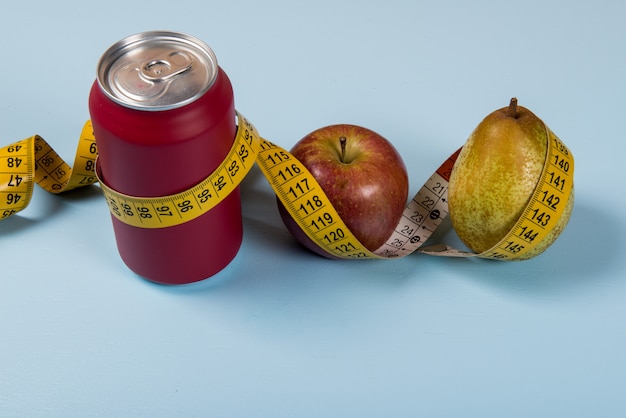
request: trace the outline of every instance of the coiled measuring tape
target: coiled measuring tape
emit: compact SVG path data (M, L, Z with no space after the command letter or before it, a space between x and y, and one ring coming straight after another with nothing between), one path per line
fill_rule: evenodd
M27 207L31 199L35 182L48 192L56 194L95 183L97 179L94 174L95 162L97 151L91 123L87 122L84 126L79 141L73 168L62 159L42 137L35 135L0 149L0 220L7 218Z
M515 225L503 239L492 248L479 254L459 250L443 245L435 245L420 249L448 215L447 197L449 178L460 149L450 156L433 174L408 203L394 232L380 248L370 251L361 244L347 227L311 173L289 152L261 137L252 123L237 112L238 124L236 137L227 156L214 172L194 187L177 194L149 198L124 195L108 187L98 175L97 150L90 122L86 123L82 131L73 169L61 159L43 139L37 135L0 149L0 219L6 218L25 208L29 203L33 187L33 180L49 192L57 193L99 182L112 215L124 223L141 228L162 228L177 225L191 220L210 210L236 189L256 162L279 199L300 227L319 247L338 258L396 258L406 256L416 251L441 256L518 259L538 246L550 233L564 212L573 187L574 160L572 154L562 141L548 129L548 150L540 179L526 209Z

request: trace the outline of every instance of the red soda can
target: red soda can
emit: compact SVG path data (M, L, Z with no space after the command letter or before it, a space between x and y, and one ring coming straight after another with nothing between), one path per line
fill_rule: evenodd
M199 183L211 174L225 158L234 142L236 133L236 118L232 86L225 72L218 66L216 57L210 47L195 37L175 32L153 31L130 36L112 45L103 55L98 63L97 77L90 91L89 109L98 151L98 168L101 181L117 192L137 197L159 197L179 193ZM197 218L176 226L154 229L132 226L112 217L115 239L121 258L132 271L151 281L166 284L185 284L208 278L226 267L235 256L241 244L243 232L240 195L237 189L212 209Z

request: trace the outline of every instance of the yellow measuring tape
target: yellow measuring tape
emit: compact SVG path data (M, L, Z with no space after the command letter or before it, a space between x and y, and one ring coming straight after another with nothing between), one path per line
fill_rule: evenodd
M235 140L226 157L214 172L194 187L173 195L150 198L140 198L119 193L108 187L102 179L98 177L112 215L121 221L130 225L142 228L162 228L178 225L196 218L214 207L233 191L237 188L254 164L261 146L267 146L265 140L261 145L261 139L253 125L238 113L239 123Z
M59 156L41 136L35 135L0 149L0 221L24 209L30 202L35 182L47 191L56 194L76 188L92 184L98 180L94 174L95 162L97 151L92 129L91 123L87 122L83 128L77 150L73 168L64 161Z
M370 251L361 244L346 226L317 182L306 168L286 150L262 138L254 126L238 112L238 127L236 137L226 158L214 172L194 187L174 195L146 198L124 195L110 188L98 177L97 150L90 122L86 122L81 135L73 169L61 159L43 139L37 135L0 149L0 220L8 217L27 207L32 195L33 180L50 193L58 193L99 181L112 215L124 223L141 228L161 228L178 225L196 218L217 205L240 184L255 163L265 175L277 196L300 227L315 243L329 253L341 258L396 258L405 256L418 250L428 254L446 256L474 256L499 259L516 259L531 251L546 238L564 211L567 201L572 193L574 164L572 152L548 129L548 151L540 180L525 211L511 231L494 248L479 254L458 250L445 246L434 246L420 249L448 214L447 194L449 178L460 149L438 168L407 205L400 222L391 236L378 250Z

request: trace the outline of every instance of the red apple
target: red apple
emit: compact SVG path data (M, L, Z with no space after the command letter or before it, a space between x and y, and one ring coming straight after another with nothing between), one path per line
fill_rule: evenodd
M409 184L407 172L402 158L390 142L375 132L359 126L344 124L322 127L307 135L295 144L290 152L311 172L312 176L316 179L346 225L358 240L370 251L376 250L391 236L401 217L407 201ZM307 236L288 213L282 204L278 202L279 211L284 224L300 243L314 252L329 258L337 258L322 249Z

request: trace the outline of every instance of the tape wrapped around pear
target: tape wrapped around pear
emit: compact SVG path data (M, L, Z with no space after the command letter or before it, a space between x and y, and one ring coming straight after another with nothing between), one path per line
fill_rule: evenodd
M478 254L493 247L511 230L526 208L539 181L547 154L548 140L548 129L544 122L528 109L517 105L517 98L512 98L509 106L492 112L480 123L469 137L458 158L451 174L448 193L450 218L455 231L464 244ZM571 215L574 199L573 188L563 213L550 233L530 251L518 259L528 259L540 254L552 244L564 229Z

